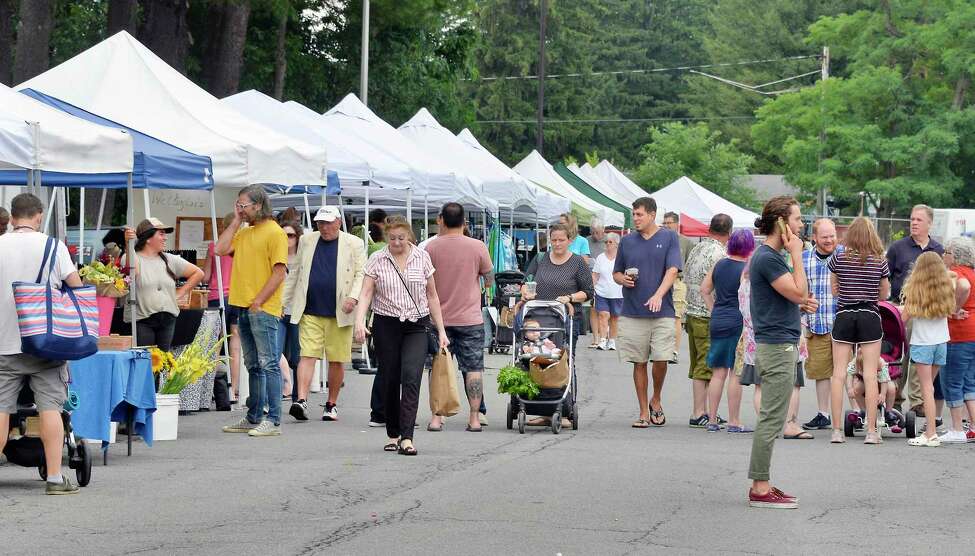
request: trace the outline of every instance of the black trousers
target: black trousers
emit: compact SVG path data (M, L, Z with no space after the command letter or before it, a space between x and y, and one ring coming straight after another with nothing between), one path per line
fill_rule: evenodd
M378 372L376 379L380 382L382 388L387 434L390 438L412 439L418 407L419 395L427 349L426 327L429 322L429 316L417 322L404 321L376 314L373 321L372 331L376 348Z
M164 351L171 351L175 328L176 321L176 317L168 313L163 312L159 312L136 322L137 343L141 346L155 346Z

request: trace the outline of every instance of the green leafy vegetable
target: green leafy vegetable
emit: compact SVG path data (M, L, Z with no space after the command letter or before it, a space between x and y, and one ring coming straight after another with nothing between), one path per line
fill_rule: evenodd
M528 372L516 366L510 365L500 369L497 380L499 394L506 394L517 395L529 399L534 399L539 393L539 386L533 381Z

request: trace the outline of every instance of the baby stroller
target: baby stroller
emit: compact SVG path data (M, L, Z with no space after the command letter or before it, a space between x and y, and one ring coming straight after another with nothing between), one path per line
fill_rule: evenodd
M511 395L507 408L506 426L509 430L513 428L513 422L517 420L518 432L524 435L528 416L550 417L552 434L558 434L562 427L562 417L567 416L571 422L573 430L577 430L579 423L576 388L577 382L572 345L572 319L568 316L566 305L553 301L529 301L522 307L520 328L516 333L516 347L512 355L512 363L526 372L531 372L533 361L538 365L539 357L534 353L526 353L542 343L550 347L549 361L567 361L568 379L566 384L557 388L541 387L538 397L530 400L517 395ZM533 320L540 326L528 328L524 324Z
M492 304L498 315L494 328L495 332L488 353L508 353L514 343L513 324L513 307L520 297L520 292L525 276L519 271L513 270L499 272L495 276L496 289L497 293Z
M881 359L887 363L890 377L892 383L896 382L901 376L906 366L909 355L906 331L904 323L896 306L886 301L880 301L878 305L878 310L881 317L883 336L881 343ZM881 414L877 417L884 422L879 424L878 431L885 425L889 428L898 427L903 430L907 438L915 438L917 431L917 417L914 411L909 411L903 414L895 409L887 408L894 418L892 421ZM845 414L844 425L844 434L848 437L853 437L857 431L861 431L864 427L863 416L857 411L848 410Z
M24 467L37 467L41 479L47 479L47 471L43 446L39 434L39 413L34 403L34 396L25 378L17 403L17 413L10 415L10 433L3 451L9 462ZM78 486L86 487L91 480L92 456L89 446L83 439L74 436L72 429L69 409L63 409L61 413L65 434L64 442L67 447L69 469L75 469Z

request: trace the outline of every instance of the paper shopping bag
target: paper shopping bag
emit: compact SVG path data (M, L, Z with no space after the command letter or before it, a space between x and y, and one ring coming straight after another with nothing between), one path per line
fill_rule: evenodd
M564 350L559 360L542 366L538 364L533 360L530 364L530 377L537 383L540 388L549 389L561 388L565 386L569 383L569 371L568 352Z
M460 402L457 390L456 370L453 358L448 350L442 348L434 357L430 382L430 409L433 415L448 417L457 414L460 409Z

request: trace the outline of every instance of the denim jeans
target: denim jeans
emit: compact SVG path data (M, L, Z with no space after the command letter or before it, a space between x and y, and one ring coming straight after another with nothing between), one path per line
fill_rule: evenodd
M962 407L965 401L975 399L975 342L959 342L957 343L949 343L947 347L947 363L940 371L938 379L940 381L945 400L948 407Z
M251 423L258 423L262 421L264 406L268 408L267 419L275 425L280 425L282 390L281 372L279 363L278 338L279 318L264 312L254 313L245 310L241 315L238 323L244 364L248 370L250 395L247 418Z

